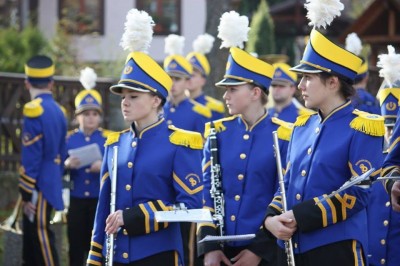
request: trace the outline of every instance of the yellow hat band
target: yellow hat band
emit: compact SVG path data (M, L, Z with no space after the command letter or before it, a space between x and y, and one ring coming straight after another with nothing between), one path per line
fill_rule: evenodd
M28 77L41 78L45 78L54 75L55 70L55 66L53 65L49 67L40 69L36 68L32 68L26 65L25 66L25 73Z

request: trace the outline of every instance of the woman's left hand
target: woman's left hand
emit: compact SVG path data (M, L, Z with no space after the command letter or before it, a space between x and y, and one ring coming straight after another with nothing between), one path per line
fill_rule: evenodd
M101 168L102 162L101 160L96 160L98 161L93 162L90 167L90 172L93 173L99 173Z
M124 225L122 209L117 211L109 215L106 220L106 225L105 232L108 234L115 234L118 230L120 227Z
M248 249L244 249L237 255L233 258L232 257L231 261L234 262L233 266L256 266L260 264L261 258L249 250Z

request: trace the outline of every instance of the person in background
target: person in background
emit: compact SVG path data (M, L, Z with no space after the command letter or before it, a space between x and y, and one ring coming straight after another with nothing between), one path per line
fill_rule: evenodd
M100 185L100 177L99 179L102 157L96 160L87 165L83 165L77 156L69 155L64 162L65 169L68 169L71 182L70 189L70 203L67 218L67 224L69 244L69 264L72 266L80 266L84 265L86 259L90 248L90 240L98 198ZM87 67L81 71L80 81L85 89L78 93L75 99L75 116L79 127L71 131L67 134L67 140L66 145L67 151L88 146L95 143L100 154L104 155L104 144L109 132L100 128L102 117L102 100L101 96L94 88L96 84L97 76L93 69Z
M236 241L225 243L223 247L218 243L205 242L198 245L198 254L204 258L204 265L216 266L223 265L275 265L275 257L277 249L275 238L268 238L260 227L262 223L266 208L273 197L278 185L277 164L274 156L273 139L273 131L278 131L282 161L284 161L291 131L290 124L270 116L265 107L268 99L268 91L274 72L273 66L251 55L235 46L231 47L224 79L215 85L225 90L224 97L229 112L232 116L207 123L205 134L207 138L203 153L204 208L209 209L215 213L214 200L211 194L213 190L210 138L210 127L214 125L216 132L218 155L220 166L222 186L224 215L224 235L257 234L254 239L243 241ZM228 36L227 31L231 32L235 30L245 33L241 40L247 39L248 19L232 11L222 15L219 33L223 36ZM198 227L198 240L202 240L206 235L220 235L220 225L216 223L201 223ZM224 27L229 21L236 27ZM222 40L231 43L228 38Z
M187 97L185 92L188 88L190 83L190 79L193 73L193 67L187 59L181 55L183 51L184 41L184 37L172 34L170 34L165 40L165 52L170 55L164 59L164 69L171 78L173 83L169 97L164 107L164 116L168 124L187 130L203 133L205 123L211 119L212 115L211 111L207 107Z
M23 201L23 266L45 266L59 265L59 258L55 246L55 235L49 227L53 209L60 211L64 209L62 194L62 178L63 168L62 159L65 155L65 139L67 131L67 122L63 112L52 96L53 78L55 69L53 61L46 56L38 55L29 59L25 66L26 79L25 84L33 100L24 105L23 112L22 146L19 188Z
M290 66L284 63L276 63L272 66L276 69L271 83L270 89L273 101L273 106L267 110L272 117L276 117L284 121L294 123L299 115L305 114L311 112L299 104L295 104L297 100L294 99L294 95L296 91L297 74L291 71Z
M356 91L355 95L351 98L352 104L355 107L353 108L373 114L380 114L379 104L376 98L367 91L367 86L369 77L368 68L368 61L364 58L362 64L357 73L357 75L354 81L354 87ZM353 53L360 57L363 46L361 41L356 33L350 33L346 38L345 44L345 49Z
M121 43L125 49L130 50L119 82L110 88L111 92L121 97L121 109L124 120L130 124L130 128L120 132L111 133L106 140L104 157L102 167L99 199L95 219L91 244L87 265L101 265L113 254L112 265L147 266L159 265L170 266L182 265L184 257L181 233L179 223L156 222L154 212L171 210L173 205L183 203L188 209L201 208L201 194L203 187L201 177L201 152L203 145L203 139L199 133L180 129L168 124L160 114L172 86L172 80L164 70L146 52L152 38L152 19L146 12L133 9L128 12L125 30ZM116 212L110 213L111 189L112 181L116 182L115 203ZM114 236L114 246L109 247L107 240ZM114 147L118 147L118 157L113 157ZM135 36L144 36L139 42ZM113 163L117 163L117 168L113 169Z
M202 34L195 39L193 43L193 52L189 53L185 58L193 65L193 72L190 79L188 90L190 98L203 105L210 109L212 113L212 117L211 120L215 120L223 118L225 114L225 109L224 104L220 101L213 98L209 96L204 93L203 89L206 83L208 75L210 74L211 69L207 58L205 55L210 52L213 46L214 37L208 34Z

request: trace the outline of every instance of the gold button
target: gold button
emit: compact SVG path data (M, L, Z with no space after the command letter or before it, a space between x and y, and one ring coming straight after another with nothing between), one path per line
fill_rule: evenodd
M236 195L235 198L236 201L239 201L240 199L240 195Z
M123 258L127 259L128 257L128 253L124 252L123 254Z
M296 194L296 199L299 200L301 199L301 195L300 194Z
M137 146L137 142L135 141L132 142L132 147L136 147Z
M383 223L384 226L388 226L389 223L386 219Z
M246 140L250 139L249 138L249 136L250 135L247 134L243 135L243 139Z
M85 137L85 141L88 142L90 141L90 137Z
M380 243L383 245L387 244L386 243L385 239L381 239Z
M171 107L170 110L171 113L174 113L175 112L175 108Z
M86 185L90 184L90 180L86 179L85 182Z
M383 266L386 262L385 259L381 259L380 262Z
M123 233L124 235L128 235L128 233L126 229L123 229Z
M321 130L317 127L315 130L315 132L317 135L320 131Z
M235 221L236 219L236 218L233 214L231 217L231 221Z
M385 206L388 207L390 206L390 202L388 202L390 201L386 202Z
M86 168L85 171L86 173L90 173L90 168Z
M243 159L247 158L246 157L246 154L242 153L241 155L240 153L240 158Z
M132 187L128 184L129 185L125 185L127 186L125 187L128 192L131 188Z
M170 125L172 125L172 121L171 120L167 120L167 124Z
M307 150L307 154L310 155L312 153L312 149L310 148Z
M133 163L132 162L128 162L127 166L129 167L127 168L132 168L133 167Z
M87 198L90 194L87 190L84 194Z
M302 170L301 173L302 176L305 176L306 175L306 171L304 170Z
M244 176L243 174L239 174L238 176L238 180L243 180Z

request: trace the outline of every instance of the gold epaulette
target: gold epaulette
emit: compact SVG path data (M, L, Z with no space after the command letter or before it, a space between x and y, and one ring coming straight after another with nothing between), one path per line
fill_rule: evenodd
M66 118L68 118L68 113L66 108L58 103L56 104L59 106L65 117Z
M79 129L72 129L74 130L69 130L67 133L66 138L68 138L79 131Z
M107 139L104 145L105 146L106 146L110 145L119 141L119 138L121 134L126 132L130 130L131 129L125 129L125 130L118 132L113 132L108 134Z
M278 138L283 140L290 141L291 135L293 131L293 123L286 122L275 117L272 117L272 122L278 125L279 125L277 132Z
M38 117L42 115L44 111L43 107L41 105L42 100L41 98L37 98L25 104L23 110L23 115L30 118L34 118Z
M109 130L101 128L98 129L102 132L102 136L106 138L112 133L114 133L114 131Z
M237 115L232 116L228 117L213 121L216 132L221 132L225 130L226 130L226 128L223 124L223 122L228 121L229 121L233 120L237 118ZM207 122L205 125L204 139L205 138L207 138L209 136L210 132L211 122Z
M384 122L384 118L381 116L369 113L355 109L352 114L358 115L350 122L350 127L356 130L364 133L368 135L381 137L384 136L385 131Z
M224 103L213 98L209 96L205 96L206 102L207 100L206 107L213 111L215 111L219 113L224 113L225 111Z
M314 114L315 112L309 109L304 107L300 107L299 109L298 107L298 115L300 116L310 114Z
M299 126L304 126L310 118L313 115L317 113L315 112L310 111L309 113L306 113L302 115L299 115L296 120L294 124L294 127Z
M212 113L211 113L210 109L203 105L191 99L190 98L190 102L194 105L193 106L192 110L197 113L202 115L203 116L207 118L211 118L212 117Z
M169 125L168 128L173 131L171 135L169 136L170 142L176 145L178 145L188 147L194 149L202 149L203 147L203 140L201 134L197 132L189 131L178 128L172 125Z

